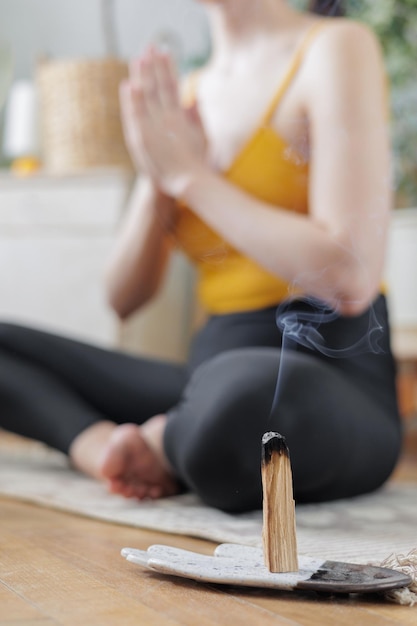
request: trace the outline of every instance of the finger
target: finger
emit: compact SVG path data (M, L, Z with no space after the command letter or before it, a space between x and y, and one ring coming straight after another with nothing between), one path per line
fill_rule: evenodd
M132 87L129 81L124 81L120 86L119 95L120 93L121 116L122 128L126 145L133 161L137 167L144 170L144 162L142 132L142 128L143 120L146 119L143 113L139 115L137 109L137 102L134 102L132 95Z
M129 106L133 116L138 124L141 125L146 118L150 116L152 109L152 102L147 99L145 94L145 90L141 87L130 84L129 89Z
M159 109L160 105L157 82L155 75L152 50L149 50L139 61L139 80L140 82L138 86L142 91L143 97L145 100L149 111L155 110L155 107Z
M134 142L135 135L140 134L141 122L146 117L147 113L146 104L142 96L140 88L133 85L128 81L123 81L120 86L119 94L120 98L121 115L122 125L126 140L129 143Z
M159 96L162 106L169 109L178 108L180 106L178 94L178 87L177 80L170 57L165 53L156 53L154 56L154 64L155 78L157 83Z

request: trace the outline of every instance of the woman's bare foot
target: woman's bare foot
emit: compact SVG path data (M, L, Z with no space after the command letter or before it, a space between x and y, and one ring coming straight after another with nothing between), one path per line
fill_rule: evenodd
M179 487L165 457L163 449L163 436L167 416L157 415L141 426L134 424L117 424L105 421L95 424L84 431L75 439L70 449L70 459L75 467L87 474L107 482L110 491L127 497L135 497L139 499L149 498L153 499L173 495L179 491Z
M159 415L152 418L140 427L134 424L123 424L115 428L112 433L102 456L100 471L101 475L108 483L110 492L120 494L126 497L135 497L139 499L149 498L153 499L173 495L179 491L179 487L164 455L162 440L166 422L166 416Z

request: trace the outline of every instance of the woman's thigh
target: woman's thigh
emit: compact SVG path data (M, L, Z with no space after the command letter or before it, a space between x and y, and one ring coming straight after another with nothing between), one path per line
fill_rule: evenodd
M283 358L280 350L269 348L245 348L224 353L215 357L198 368L187 386L181 402L170 414L165 440L168 457L185 483L200 494L206 502L220 508L232 510L247 510L261 506L261 481L260 477L261 439L264 432L271 429L285 435L290 450L293 472L295 496L300 501L315 501L349 496L376 488L388 477L396 461L400 444L400 433L396 416L384 412L374 398L344 373L313 356L288 351Z
M108 419L118 422L128 421L142 422L156 413L164 412L177 403L186 382L185 368L180 364L133 356L118 351L106 349L54 334L22 326L2 323L0 327L0 351L4 361L10 357L42 372L43 379L47 380L48 374L71 392ZM21 393L25 394L25 383L21 380ZM45 389L45 402L48 393L46 384ZM51 395L54 387L51 383Z

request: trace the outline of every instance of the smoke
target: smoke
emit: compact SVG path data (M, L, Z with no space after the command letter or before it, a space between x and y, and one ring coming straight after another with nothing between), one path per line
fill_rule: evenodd
M322 329L325 325L340 319L341 315L321 301L310 297L287 301L278 307L276 315L276 323L282 333L283 341L283 346L288 340L332 358L342 358L356 356L365 352L371 352L376 354L384 352L379 343L383 333L383 327L378 320L373 307L369 308L368 317L361 325L361 335L352 343L345 346L332 347L325 338ZM362 328L365 322L366 328Z
M276 323L282 335L281 355L276 386L271 411L271 415L279 400L284 373L287 369L286 358L290 351L294 351L299 346L333 359L351 358L366 353L381 354L386 351L379 344L384 334L384 328L378 320L373 305L361 316L354 318L344 318L336 310L331 308L324 302L311 297L300 297L286 300L277 308L276 317Z

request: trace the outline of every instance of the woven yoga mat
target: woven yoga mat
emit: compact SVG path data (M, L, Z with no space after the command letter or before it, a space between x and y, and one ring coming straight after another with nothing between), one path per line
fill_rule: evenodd
M156 501L140 502L108 494L104 485L72 470L69 466L66 457L41 445L34 444L25 448L0 447L0 495L6 496L97 519L132 526L197 537L220 543L236 543L261 546L262 511L236 515L227 514L206 506L194 494L185 494ZM371 494L351 499L312 505L298 505L296 510L298 550L300 554L326 559L356 563L380 563L389 558L389 567L407 567L406 571L415 577L416 584L413 590L417 592L417 497L417 485L404 483L388 483L384 488Z

